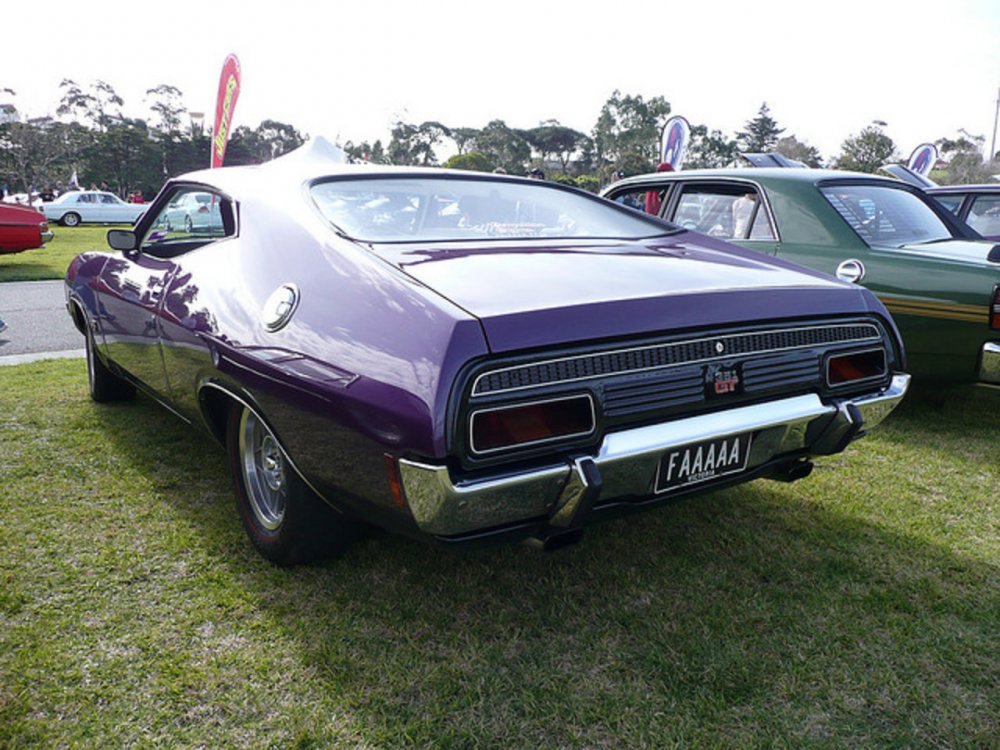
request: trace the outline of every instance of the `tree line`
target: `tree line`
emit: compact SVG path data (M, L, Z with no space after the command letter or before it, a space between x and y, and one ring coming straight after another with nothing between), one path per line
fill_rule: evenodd
M165 83L146 91L146 102L152 116L146 119L128 117L123 113L124 101L110 84L100 80L84 88L69 78L60 83L61 96L54 116L24 117L11 105L0 105L0 188L6 185L10 193L49 188L65 189L75 173L81 187L104 186L123 197L138 191L148 198L156 194L167 178L210 166L211 131L189 116L181 90ZM240 126L232 132L226 156L226 165L258 164L304 144L305 137L289 124L266 119L255 128ZM0 88L0 93L15 94L11 89Z
M101 80L84 87L67 78L60 85L60 97L55 117L24 118L12 105L0 105L0 183L12 191L64 186L74 173L82 186L103 184L123 197L137 190L151 197L167 178L207 166L212 132L201 122L191 118L179 89L165 83L145 91L149 119L125 117L123 101L111 85ZM533 128L519 129L498 118L481 127L453 126L437 121L393 123L388 144L380 140L343 143L343 148L353 160L387 164L432 166L523 174L532 169L543 169L548 178L594 191L617 175L654 171L657 165L660 133L671 112L671 104L662 96L647 98L614 91L604 104L589 134L548 119ZM875 173L883 164L904 159L880 122L875 121L845 139L838 155L826 163L817 149L779 125L765 101L739 132L729 135L704 123L693 124L685 168L716 168L738 164L740 152L777 152L813 167L826 166ZM265 119L255 128L240 126L232 132L225 165L253 164L268 161L302 144L306 137L290 124ZM957 138L942 138L936 141L949 167L932 177L945 184L987 181L1000 167L996 159L984 163L981 154L985 138L962 130ZM0 87L0 95L15 92Z

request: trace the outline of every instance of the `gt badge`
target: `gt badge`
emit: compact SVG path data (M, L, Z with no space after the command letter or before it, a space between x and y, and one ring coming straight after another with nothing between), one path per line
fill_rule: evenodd
M721 396L741 393L743 389L742 367L738 364L714 364L705 366L704 377L706 397L711 398Z

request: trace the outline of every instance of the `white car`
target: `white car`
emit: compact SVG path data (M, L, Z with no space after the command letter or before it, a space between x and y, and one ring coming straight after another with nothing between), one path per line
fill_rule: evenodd
M167 209L161 219L161 225L168 231L183 231L189 234L210 232L214 229L221 230L223 225L220 211L219 203L211 193L205 192L187 192L168 204Z
M54 201L42 204L43 213L49 221L56 221L65 226L71 227L83 223L133 223L144 211L147 205L126 203L109 191L89 191L71 191L63 194Z

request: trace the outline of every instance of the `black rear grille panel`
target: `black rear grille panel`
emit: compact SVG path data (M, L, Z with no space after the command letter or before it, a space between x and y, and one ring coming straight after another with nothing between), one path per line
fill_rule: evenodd
M588 354L499 369L484 373L475 380L472 397L503 392L609 376L621 373L651 370L699 362L851 342L879 342L882 334L874 324L856 323L773 330L754 333L724 334L718 336L601 353Z
M698 404L704 401L704 384L700 368L686 367L666 372L643 376L628 376L608 381L603 388L603 409L606 417L616 417L670 409Z
M743 365L743 388L745 393L759 393L777 389L784 390L796 390L815 387L820 385L820 376L819 355L814 351L804 351L777 356L762 357L749 360Z

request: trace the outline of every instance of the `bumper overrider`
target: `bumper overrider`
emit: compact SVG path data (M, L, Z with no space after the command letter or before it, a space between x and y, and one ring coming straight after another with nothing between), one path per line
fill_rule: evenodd
M983 345L981 356L981 361L979 377L980 382L989 384L1000 385L1000 343L992 342L988 342Z
M675 449L732 436L753 434L744 469L725 481L744 479L763 474L772 466L787 465L810 455L827 455L841 452L851 441L878 424L899 404L909 387L910 375L897 373L881 392L825 403L813 393L606 434L598 450L552 466L469 480L454 480L448 467L400 459L400 478L405 498L420 530L436 537L459 540L517 524L539 522L553 532L580 527L593 507L618 498L667 499L673 494L687 494L699 488L695 484L676 492L654 493L662 458Z

